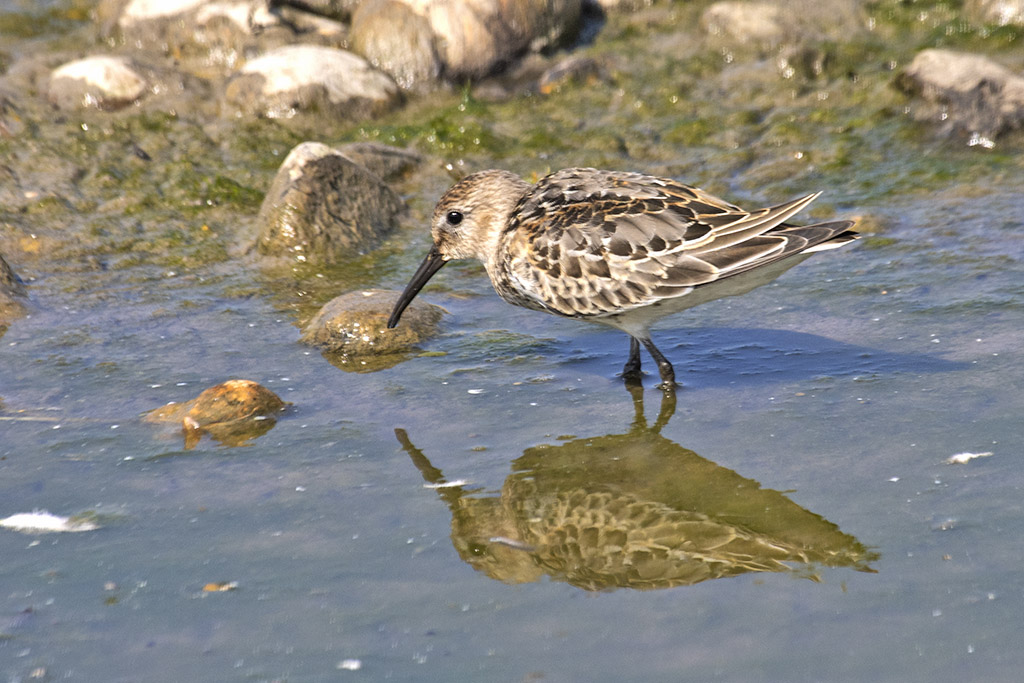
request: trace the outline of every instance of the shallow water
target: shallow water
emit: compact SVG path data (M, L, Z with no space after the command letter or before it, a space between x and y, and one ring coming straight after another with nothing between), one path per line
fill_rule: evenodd
M376 373L344 372L298 342L297 320L335 293L369 285L401 287L427 246L421 219L447 180L440 173L409 193L414 213L405 229L377 255L314 277L263 272L242 258L189 262L190 245L158 247L141 263L98 269L75 252L67 263L11 260L31 282L34 311L0 336L0 517L41 508L64 515L93 511L103 529L75 534L26 535L0 528L0 671L6 680L153 681L500 680L593 681L921 681L1016 680L1024 663L1019 644L1024 596L1019 531L1024 520L1021 421L1024 248L1019 150L1001 145L992 154L934 138L914 123L886 120L851 143L849 166L779 173L778 162L808 140L755 145L745 158L723 141L696 148L651 144L643 155L568 143L541 154L528 142L498 158L485 150L467 158L527 172L578 162L671 172L746 202L826 188L825 212L870 217L880 233L842 250L820 254L746 296L713 302L665 322L655 337L684 384L673 410L649 376L640 407L616 377L629 347L622 333L509 307L496 298L478 267L447 267L421 296L450 310L428 352ZM661 566L696 579L659 586L654 577L574 572L535 537L513 538L547 494L581 492L656 503L668 520L683 512L740 532L837 555L835 561L787 561L788 571L754 571L716 579ZM140 422L140 414L232 377L256 379L293 404L267 433L237 448L205 439L188 451L179 432ZM87 246L106 243L89 230L91 216L40 214L40 223L68 220ZM517 136L513 104L503 104L473 115ZM175 230L177 219L159 223L160 207L143 217L145 235ZM227 207L213 217L250 221L255 207ZM670 112L634 122L664 134ZM993 453L959 466L945 461L960 452ZM760 123L737 134L759 138L779 133ZM850 132L809 143L823 154ZM621 122L612 112L593 124L598 132ZM203 591L214 582L238 582L235 591ZM629 145L650 136L621 128ZM7 236L30 222L12 215Z

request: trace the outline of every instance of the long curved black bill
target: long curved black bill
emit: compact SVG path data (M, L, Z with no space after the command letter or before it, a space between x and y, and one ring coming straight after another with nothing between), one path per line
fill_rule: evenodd
M387 322L387 329L395 328L402 314L417 294L435 273L447 262L434 245L427 255L398 299Z

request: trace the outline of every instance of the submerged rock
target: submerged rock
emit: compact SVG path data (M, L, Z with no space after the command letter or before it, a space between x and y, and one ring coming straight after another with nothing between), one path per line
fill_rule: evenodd
M53 71L50 78L48 93L50 101L61 109L70 110L91 107L108 110L123 108L137 101L147 93L149 84L139 68L124 56L96 55L64 64Z
M918 118L938 122L947 130L971 135L972 143L991 147L991 141L1000 134L1021 127L1024 122L1024 78L984 56L941 49L926 49L917 54L911 63L895 80L897 87L923 100L925 105L914 113Z
M332 299L305 325L301 339L304 343L315 346L337 358L339 367L360 371L381 369L397 363L402 358L396 355L408 350L436 333L437 326L445 311L439 306L415 300L402 316L401 325L391 330L386 328L387 319L398 297L399 292L380 290L364 290L347 293ZM374 362L365 362L365 357L374 357Z
M353 20L352 41L368 59L390 73L406 88L437 74L448 79L479 78L494 72L527 49L540 50L558 43L578 30L582 0L371 0L371 4L360 8Z
M247 63L229 83L225 93L226 99L243 113L278 118L288 118L302 111L315 111L342 118L356 118L385 112L400 101L398 88L392 79L371 67L364 59L344 50L312 45L291 45L273 50Z
M382 237L397 226L399 216L405 209L404 202L380 178L338 151L318 142L305 142L293 149L283 162L265 198L258 217L260 228L257 246L262 254L290 257L302 262L329 263L375 248Z
M203 433L208 433L215 439L227 445L239 445L268 431L275 423L273 416L285 409L287 404L273 392L254 381L239 379L233 379L206 389L195 399L182 403L172 403L150 412L144 417L144 421L160 423L181 423L185 436L185 446L190 449L197 444Z

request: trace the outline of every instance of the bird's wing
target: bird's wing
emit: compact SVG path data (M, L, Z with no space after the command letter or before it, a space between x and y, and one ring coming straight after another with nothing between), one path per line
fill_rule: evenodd
M818 197L818 192L777 206L748 212L693 187L665 179L636 174L584 169L567 169L543 178L521 201L503 237L507 259L504 272L518 294L532 300L532 306L574 317L592 317L627 310L688 293L695 287L771 263L838 236L851 226L847 221L810 226L788 226L783 223Z

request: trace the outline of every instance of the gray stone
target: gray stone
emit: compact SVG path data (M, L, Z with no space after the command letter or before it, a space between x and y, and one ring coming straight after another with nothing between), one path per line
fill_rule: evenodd
M984 56L941 49L926 49L917 54L909 66L898 75L895 82L897 87L919 98L922 104L914 113L919 119L939 122L947 131L970 134L974 144L990 145L991 141L1000 134L1021 127L1024 122L1024 78Z
M64 64L53 71L49 80L48 93L50 101L60 108L67 110L92 107L107 110L119 109L136 102L147 93L149 85L143 74L129 59L120 56L96 55Z
M260 231L256 247L265 255L286 256L301 262L330 263L371 250L384 236L398 225L398 218L405 209L404 203L381 179L338 151L318 142L305 142L293 149L282 164L261 207L258 219Z
M272 118L289 118L303 111L315 111L345 118L359 118L384 112L400 101L399 89L391 78L373 68L361 57L340 49L309 45L293 45L278 48L247 63L229 83L225 93L227 100L245 114L266 116Z
M350 357L367 356L386 356L403 352L433 335L445 311L439 306L415 300L404 313L400 325L393 329L386 329L387 319L399 295L397 291L365 290L352 292L336 297L325 305L305 326L301 338L303 342L319 348L326 352Z

